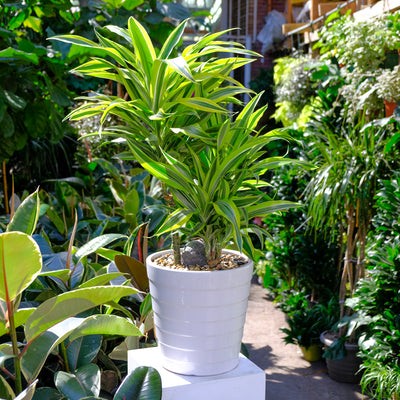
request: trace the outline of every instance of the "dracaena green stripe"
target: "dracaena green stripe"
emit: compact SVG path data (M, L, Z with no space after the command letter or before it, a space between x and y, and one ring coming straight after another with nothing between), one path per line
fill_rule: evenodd
M218 134L218 139L217 146L218 150L222 149L226 146L230 146L231 144L232 137L234 132L230 127L231 123L230 120L226 120L221 126L219 131Z
M214 102L205 98L198 97L194 97L192 98L186 99L182 99L178 102L181 104L191 108L203 111L210 112L227 113L228 111Z
M233 47L213 46L207 46L200 52L201 56L205 56L210 54L221 53L237 54L242 55L246 55L254 57L258 57L261 56L257 53L253 51L240 48ZM255 61L255 59L248 58L248 63Z
M261 97L262 93L260 93L250 100L250 101L239 114L235 121L236 126L239 128L245 127L248 128L248 122L252 115L257 105L257 104Z
M162 152L166 160L176 172L178 174L190 185L193 185L193 178L189 169L185 164L179 161L163 150Z
M283 157L271 157L262 160L253 167L253 171L259 175L261 175L268 170L274 169L288 164L291 165L298 165L304 168L309 169L315 169L316 167L312 164L308 162L300 160L287 158Z
M193 161L193 163L195 170L196 176L198 180L199 184L199 186L202 186L205 179L205 174L202 168L202 164L200 159L196 153L193 149L193 148L189 146L189 150Z
M246 255L251 259L254 260L256 259L255 252L252 240L248 234L244 234L242 235L243 243L243 250Z
M143 81L140 80L138 76L134 73L130 73L128 69L125 71L121 69L118 71L123 82L124 87L126 88L131 99L140 98L147 104L150 110L152 102L150 94L147 88L147 84Z
M97 48L99 48L98 44L86 38L75 35L60 35L50 38L50 40L55 40L67 43L73 44L84 47Z
M273 200L265 202L252 206L247 209L249 218L259 217L263 217L275 212L284 211L293 208L297 208L302 207L302 204L293 202L283 201L275 201Z
M103 113L105 106L94 106L92 107L86 107L78 108L74 110L69 114L67 115L66 119L73 120L78 120Z
M167 59L163 60L170 68L185 78L193 82L196 82L191 73L189 66L186 61L182 56L181 56L171 59Z
M219 196L221 198L227 198L229 197L230 189L228 182L224 179L220 181Z
M126 66L126 62L128 62L133 65L136 65L137 61L137 57L126 47L119 44L103 36L97 32L96 31L97 36L105 48L106 47L111 48L115 50L118 54L120 54L124 61L121 65Z
M233 30L234 28L230 29L229 29L211 34L204 35L198 42L192 45L187 46L184 50L182 54L185 56L189 54L196 53L198 53L200 50L219 37Z
M156 59L153 64L151 74L151 85L152 93L151 91L152 103L152 110L156 113L160 107L160 103L164 96L165 88L167 81L166 73L167 69L167 66L162 60Z
M169 57L172 52L180 41L186 26L188 20L184 20L183 22L176 27L168 37L166 41L161 49L158 57L161 59L165 59Z
M268 107L267 105L265 106L264 106L255 111L250 117L247 124L247 128L253 131L255 131L259 122L261 118L264 114Z
M250 93L254 92L250 89L238 87L232 87L228 86L228 87L219 88L212 92L209 96L210 99L217 102L221 102L225 100L226 100L232 96L234 96L245 93Z
M198 211L197 203L196 202L194 198L190 196L192 194L181 190L172 189L173 194L175 199L181 204L189 210L194 213L194 212Z
M98 47L118 63L122 65L126 65L125 61L123 57L118 50L115 49L110 47L105 47L104 45L102 46L98 46ZM100 36L97 32L95 33L99 36Z
M168 216L166 220L158 230L156 234L157 235L161 235L166 233L177 229L186 224L190 219L193 214L187 210L183 209L178 209Z
M248 207L257 203L262 199L264 195L262 194L257 195L251 194L247 195L241 196L233 196L232 200L238 208Z
M233 228L234 235L235 241L240 251L242 248L242 236L240 230L240 215L239 211L233 201L229 200L219 200L214 203L214 207L217 213L227 219L231 224Z
M149 83L150 81L152 64L156 58L156 56L154 48L150 38L145 29L134 17L130 17L128 21L128 25L129 31L135 50L136 55L140 61L141 65L145 72L146 77Z
M100 121L101 124L103 124L105 120L109 113L113 111L114 108L119 106L120 104L124 102L124 100L119 98L110 102L110 103L104 111Z
M212 197L217 187L219 180L224 178L227 173L232 169L237 169L243 160L244 157L247 157L249 149L256 150L263 147L265 143L263 139L255 139L254 141L245 144L239 148L234 150L231 154L226 157L223 162L219 165L210 181L208 188L210 193Z
M194 125L188 126L182 129L180 128L174 128L170 129L175 133L178 134L183 133L183 134L193 138L196 138L201 140L205 143L209 145L215 145L216 143L216 138L215 138L208 132L204 131L200 125L198 124Z
M161 162L157 162L152 159L145 154L145 152L140 149L137 143L132 143L134 144L130 144L130 148L133 153L142 166L144 168L151 174L157 178L164 182L168 185L174 188L185 191L191 191L191 187L180 173L174 168L164 164Z
M103 27L111 32L115 33L120 36L124 38L127 42L132 44L132 41L128 30L115 25L106 25L108 26Z
M72 70L72 72L77 72L83 74L99 71L113 69L115 68L115 65L109 61L97 58L93 58L91 61L84 63L77 67Z

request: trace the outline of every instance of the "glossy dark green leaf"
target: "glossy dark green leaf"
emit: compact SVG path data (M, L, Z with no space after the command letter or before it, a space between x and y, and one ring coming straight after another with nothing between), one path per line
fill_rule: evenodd
M32 400L67 400L57 389L48 387L42 387L36 389Z
M120 239L126 239L127 237L121 234L105 234L95 238L90 241L84 245L74 254L74 258L79 260L84 257L90 254L103 247L104 247L113 242Z
M6 138L12 137L15 131L15 126L13 120L8 112L5 112L2 119L0 127L0 135Z
M69 400L79 400L84 397L91 396L98 396L100 392L100 380L101 376L99 367L95 364L88 364L79 368L72 373L61 371L56 372L54 379L57 389L66 396Z
M0 377L0 398L3 400L13 400L15 397L14 391L13 390L9 384L1 374Z
M114 400L124 400L128 399L133 400L161 400L162 389L161 382L161 378L157 370L150 367L139 367L134 370L123 380L114 397Z
M70 370L74 370L87 364L91 363L96 356L101 346L102 342L102 335L88 335L86 336L82 336L66 344L66 349L68 362Z

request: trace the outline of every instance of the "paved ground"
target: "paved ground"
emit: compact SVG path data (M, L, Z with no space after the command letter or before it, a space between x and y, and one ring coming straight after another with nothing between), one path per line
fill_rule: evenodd
M268 297L268 293L261 285L254 283L251 289L243 340L249 352L250 359L266 372L266 400L365 400L369 398L362 395L358 385L336 382L329 378L324 361L310 363L303 359L300 351L296 345L285 345L282 339L283 334L278 328L286 326L284 314L278 310Z

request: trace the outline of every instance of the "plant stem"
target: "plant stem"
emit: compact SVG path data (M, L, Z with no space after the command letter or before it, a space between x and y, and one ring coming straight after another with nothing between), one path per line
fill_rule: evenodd
M70 372L68 360L66 349L64 342L61 342L59 346L60 351L64 364L65 373L66 372Z
M3 178L4 192L4 198L6 214L9 214L10 210L9 212L8 195L8 189L6 171L6 164L3 160L2 165Z
M173 249L174 263L177 265L181 264L181 260L180 243L179 233L178 232L174 232L173 234L172 232L172 243Z
M10 335L11 339L14 358L15 378L15 388L16 394L22 393L22 386L21 367L19 355L18 343L15 325L14 316L14 305L13 301L7 303L8 315L8 319L10 327Z

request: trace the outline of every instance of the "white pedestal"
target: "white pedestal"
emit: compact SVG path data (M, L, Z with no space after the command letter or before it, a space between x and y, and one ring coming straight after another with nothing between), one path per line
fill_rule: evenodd
M223 374L203 377L189 376L177 374L171 372L162 367L158 347L128 351L128 372L140 366L146 366L155 368L160 373L162 382L162 400L221 400L225 399L234 400L241 400L245 399L258 400L265 400L265 374L263 370L258 367L248 359L241 355L239 365L233 370Z

